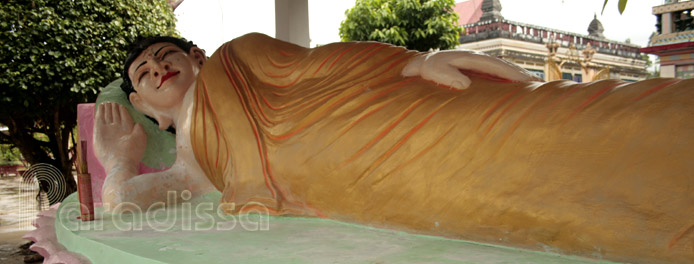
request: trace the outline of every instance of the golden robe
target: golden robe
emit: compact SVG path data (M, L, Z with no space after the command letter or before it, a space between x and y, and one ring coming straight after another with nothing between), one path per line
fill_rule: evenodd
M230 212L267 208L273 214L312 215L379 227L620 261L655 262L694 262L694 80L658 79L633 83L611 80L580 84L568 81L515 83L484 76L472 76L472 87L458 92L417 77L402 77L400 73L411 57L423 55L403 48L374 42L338 43L308 49L253 33L224 44L208 61L198 78L191 134L195 155L208 177L223 194L223 201L235 205Z

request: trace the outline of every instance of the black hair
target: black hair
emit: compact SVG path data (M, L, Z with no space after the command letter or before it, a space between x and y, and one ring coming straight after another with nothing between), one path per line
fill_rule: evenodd
M152 36L150 37L139 37L130 45L128 55L124 63L122 74L123 81L121 84L121 89L125 92L126 98L129 98L130 93L135 92L130 78L128 72L129 67L138 56L151 45L158 43L166 42L174 44L187 53L194 47L198 47L191 41L187 41L186 39L169 36Z

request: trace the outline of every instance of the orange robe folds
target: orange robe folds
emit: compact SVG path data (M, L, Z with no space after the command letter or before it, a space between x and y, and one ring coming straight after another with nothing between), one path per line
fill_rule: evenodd
M581 84L566 81L513 83L473 76L471 88L457 92L417 77L402 77L400 73L408 60L419 53L380 43L338 43L307 49L252 33L223 45L209 60L198 78L191 134L195 155L210 180L223 192L224 202L235 204L228 212L265 208L275 214L312 215L374 226L535 249L604 258L619 261L657 261L682 262L694 260L694 80L656 79L633 83L611 80Z

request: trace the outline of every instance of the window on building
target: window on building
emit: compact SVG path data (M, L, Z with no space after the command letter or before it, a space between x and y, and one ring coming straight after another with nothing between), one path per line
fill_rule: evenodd
M683 78L687 79L690 78L694 78L694 65L677 65L676 68L676 77L679 78Z
M662 14L656 14L656 27L658 34L663 34L662 29L661 18L662 20Z
M525 69L527 70L534 75L543 80L545 80L545 75L544 71L540 70L529 69Z
M571 73L567 73L563 72L562 75L562 79L569 80L573 80L573 77Z
M684 10L680 11L672 12L672 16L674 25L674 32L680 32L685 31L692 30L692 24L693 18L689 10Z
M575 76L574 74L573 81L580 83L582 82L582 75L580 74L576 74Z

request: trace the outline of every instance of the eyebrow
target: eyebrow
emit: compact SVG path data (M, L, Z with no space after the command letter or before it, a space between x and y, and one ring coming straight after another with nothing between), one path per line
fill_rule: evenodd
M147 63L146 59L145 61L144 61L140 64L138 65L134 71L134 72L138 72L137 71L139 68Z
M160 51L164 48L171 46L173 45L165 45L161 47L154 53L154 56L157 56Z
M160 51L164 48L171 46L173 45L167 45L160 47L154 54L154 56L157 56ZM138 65L135 70L136 71L142 66L146 64L147 63L146 59L145 61Z

